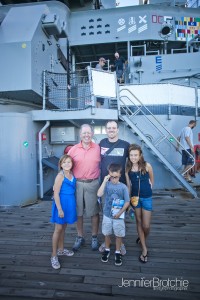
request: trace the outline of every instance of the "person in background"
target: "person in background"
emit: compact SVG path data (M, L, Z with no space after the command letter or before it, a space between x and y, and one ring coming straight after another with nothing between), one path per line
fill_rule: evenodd
M200 171L200 145L194 145L195 157L195 173L199 173Z
M52 249L51 264L54 269L60 269L60 264L58 260L58 256L60 255L73 256L74 252L65 248L64 247L64 241L65 231L68 224L72 224L77 221L76 207L75 190L76 180L72 173L73 163L72 158L68 155L63 155L59 161L59 172L55 179L54 188L53 186L54 194L54 198L52 206L52 213L51 222L55 223L55 227L52 239Z
M121 84L123 80L125 67L125 59L121 56L120 56L118 52L115 52L115 58L114 65L111 66L115 68L115 69L118 82L119 83Z
M192 130L196 125L196 121L194 120L190 120L188 125L181 130L180 134L177 139L181 145L186 149L184 150L182 150L182 164L184 168L183 171L184 176L187 181L191 183L193 182L189 174L189 169L191 169L194 163L194 159L193 157L192 159L191 154L194 158L194 153L193 134ZM177 146L176 149L178 152L180 146L177 142ZM189 152L191 155L188 154Z
M101 57L99 60L99 61L95 68L97 70L103 70L103 66L104 67L106 62L105 58Z
M119 129L118 122L114 120L108 120L105 125L105 129L107 136L107 138L105 138L100 141L101 157L101 181L102 183L106 175L108 175L108 166L113 163L117 163L121 165L122 167L121 176L120 181L125 184L126 184L125 172L125 168L126 162L128 155L129 143L126 141L119 139ZM121 254L124 255L126 254L126 249L124 244L122 242L121 250ZM103 252L105 248L105 243L102 243L98 251Z
M121 173L122 167L118 164L111 163L108 169L109 174L105 176L105 177L97 193L98 197L102 197L104 195L103 219L102 224L102 232L105 237L105 248L102 255L101 261L105 263L109 261L108 260L110 255L110 236L113 230L116 240L115 261L115 265L119 266L122 265L122 258L121 249L122 239L125 235L125 221L124 223L125 213L126 210L129 206L129 194L128 189L126 185L120 182ZM115 209L112 210L113 202L116 204Z
M80 135L81 141L70 149L68 153L74 160L74 166L73 170L74 174L77 179L76 186L76 191L77 213L78 218L77 225L77 229L78 237L77 235L73 248L74 251L78 251L85 242L83 228L83 216L85 212L88 217L91 217L92 234L91 243L92 250L98 250L99 244L97 234L98 236L99 220L99 205L97 199L97 193L99 186L100 166L100 149L99 145L92 142L93 132L92 127L88 124L83 124L80 129Z
M72 144L70 144L66 146L64 150L64 154L68 154L69 150L75 145Z
M153 170L151 165L147 162L144 159L141 147L136 144L132 144L129 148L129 155L126 168L126 179L128 188L131 196L138 196L139 200L135 210L137 229L142 249L142 253L139 257L139 262L146 263L148 259L148 252L146 242L146 240L149 234L150 229L150 225L152 206L152 188L154 181Z
M95 69L98 70L103 71L103 67L105 66L106 61L102 56L99 60L98 64L97 64ZM96 104L97 108L100 108L104 103L104 98L98 97L96 99Z

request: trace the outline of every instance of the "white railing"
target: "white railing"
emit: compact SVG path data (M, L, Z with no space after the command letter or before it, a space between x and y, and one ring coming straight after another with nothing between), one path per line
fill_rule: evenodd
M200 6L200 0L188 0L186 3L186 5L187 7L196 8Z

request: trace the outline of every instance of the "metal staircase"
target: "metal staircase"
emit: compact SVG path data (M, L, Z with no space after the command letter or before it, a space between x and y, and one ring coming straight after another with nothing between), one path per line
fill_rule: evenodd
M180 183L184 187L196 198L197 194L196 190L191 186L183 176L185 174L180 174L179 172L172 164L169 160L169 157L166 158L158 148L163 144L170 143L170 147L173 144L169 141L169 137L173 139L181 148L185 150L173 134L166 129L163 125L137 97L127 88L124 88L120 90L118 103L119 117L121 120L125 121L128 126L138 135L141 140L145 142L146 146L153 151L153 153L160 161L175 177ZM139 119L135 118L138 115L142 115L145 117ZM149 129L151 133L149 136Z

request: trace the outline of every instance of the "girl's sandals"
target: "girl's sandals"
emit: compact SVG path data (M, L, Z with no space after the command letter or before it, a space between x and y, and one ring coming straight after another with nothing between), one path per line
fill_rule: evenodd
M143 263L147 263L148 259L148 253L145 255L141 254L139 257L139 261Z
M140 244L141 242L139 236L136 240L136 244Z
M58 257L57 256L53 256L52 258L51 256L51 262L52 268L57 269L61 268L60 267L60 264L58 260Z
M74 252L65 248L66 249L61 250L63 249L60 249L57 251L57 255L60 256L64 255L67 256L73 256L74 254Z

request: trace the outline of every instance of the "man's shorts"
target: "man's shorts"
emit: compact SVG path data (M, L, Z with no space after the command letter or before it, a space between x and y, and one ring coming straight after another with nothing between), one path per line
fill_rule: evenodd
M148 211L152 211L152 198L150 197L148 198L139 198L139 200L138 205L134 208L141 208Z
M114 231L114 235L118 237L124 237L125 235L125 224L124 219L116 219L110 218L104 215L103 214L102 227L102 232L104 236L106 236L111 235Z
M95 215L99 213L100 209L99 208L99 204L97 200L97 192L99 188L99 180L97 179L90 182L82 182L77 180L76 185L76 200L77 212L77 216L83 216L84 212L86 213L86 216L90 217Z
M186 165L184 166L189 165L193 165L194 163L194 158L191 158L185 150L182 150L182 165ZM191 155L191 149L187 149L187 150Z
M117 79L119 79L123 77L123 70L116 70Z

